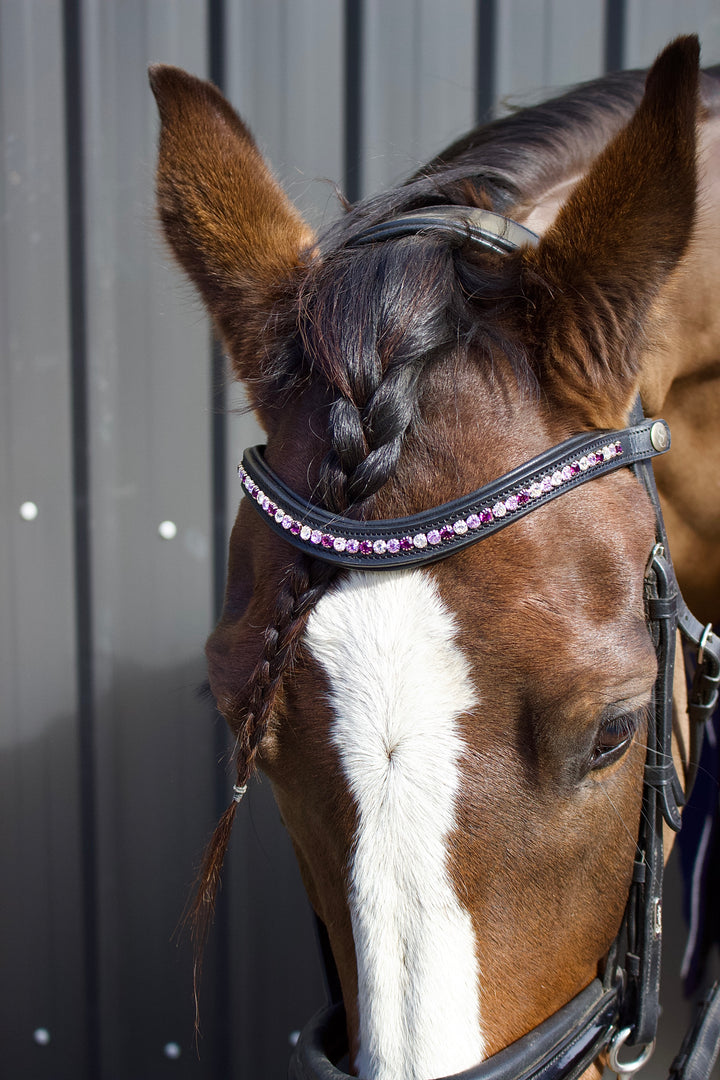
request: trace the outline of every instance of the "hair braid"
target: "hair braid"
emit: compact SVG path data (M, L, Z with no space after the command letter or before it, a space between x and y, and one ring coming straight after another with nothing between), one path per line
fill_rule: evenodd
M329 585L337 569L301 554L288 570L276 598L273 620L264 633L262 653L245 689L246 705L235 747L235 757L237 772L237 792L241 798L248 781L255 771L258 751L268 726L283 677L295 662L308 615ZM197 878L195 892L185 918L190 924L195 956L194 985L197 1029L198 1019L198 989L201 972L203 951L213 916L222 867L239 799L234 796L218 823L206 849Z

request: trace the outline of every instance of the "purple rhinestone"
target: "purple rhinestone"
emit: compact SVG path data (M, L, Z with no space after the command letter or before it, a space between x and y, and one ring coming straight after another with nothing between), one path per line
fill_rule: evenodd
M357 540L352 538L347 540L345 549L347 553L353 554L357 554L360 548L360 542Z
M440 544L442 538L438 529L432 529L427 534L427 542L432 545L436 545Z
M336 552L341 552L345 551L347 546L347 542L345 538L341 537L335 537L333 541L333 547Z
M466 520L466 523L469 529L474 530L478 528L481 523L481 519L479 515L475 514L471 514Z
M524 490L517 494L516 501L518 507L523 506L527 504L531 501L531 496L529 492Z
M618 441L614 446L615 453L619 455L623 453L623 448L621 442Z
M385 553L387 546L385 540L381 539L377 539L373 544L373 550L375 554L381 555Z
M400 540L396 538L392 538L387 541L387 551L393 554L397 553L400 549Z
M419 533L414 536L412 541L415 548L420 549L424 549L427 545L428 541L428 537L423 533Z
M300 531L300 536L303 541L311 540L312 535L312 531L311 527L307 525L303 525Z
M453 524L452 529L455 535L462 535L466 534L468 530L468 526L466 521L461 519L457 521Z
M293 519L288 515L284 515L281 521L282 527L286 530L291 529L293 523Z
M277 505L270 501L269 502L267 508L267 512L270 516L274 517L277 511Z
M323 535L320 530L312 530L310 537L310 542L315 545L319 545L322 541Z
M572 478L573 474L572 469L570 465L566 465L561 471L562 481L568 481Z
M481 512L480 519L482 524L487 525L491 524L497 514L497 508L490 509L486 508ZM505 507L503 503L502 506L502 512L499 516L503 516L505 513Z
M590 467L594 467L602 458L601 453L598 457L595 452L592 452L587 455L587 459Z
M292 535L298 536L301 532L301 527L300 523L296 521L292 521L290 527L290 531Z
M321 541L322 546L328 549L333 547L334 539L333 535L327 534L322 534Z
M367 540L363 540L360 544L360 553L364 555L372 553L373 549L373 543Z
M508 512L513 512L517 510L518 506L518 498L515 496L511 496L505 500L505 507Z
M571 473L573 477L579 475L581 470L579 463L573 462L570 466Z
M263 495L262 498L259 493L258 497L258 501L264 511L269 511L270 501L268 497Z
M247 476L247 475L240 463L237 467L237 472L238 476L243 484Z
M412 537L406 536L400 539L400 549L404 551L412 550L413 546L413 541Z
M446 540L454 537L455 533L453 527L449 525L443 525L439 531L440 539L442 540ZM430 543L434 542L430 538L430 534L428 534L428 539Z

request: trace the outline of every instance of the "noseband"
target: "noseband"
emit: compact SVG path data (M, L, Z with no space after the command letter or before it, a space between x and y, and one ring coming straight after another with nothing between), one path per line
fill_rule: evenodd
M381 571L426 564L452 555L494 533L564 493L620 467L631 467L647 492L656 514L656 539L645 574L646 617L659 662L649 723L640 830L629 897L621 929L610 949L604 975L522 1038L477 1066L444 1080L575 1080L604 1052L608 1065L623 1078L637 1071L651 1056L658 1020L662 926L663 824L679 831L682 788L672 758L672 694L676 630L698 649L698 660L689 700L689 717L699 734L717 704L720 679L720 640L692 616L678 590L650 460L670 449L670 432L663 420L646 420L638 401L628 427L619 431L586 433L571 438L467 496L413 516L388 520L360 521L330 513L293 493L265 463L262 446L247 450L238 471L251 505L278 535L307 554L342 568ZM430 230L502 254L539 241L528 229L497 214L461 207L437 207L404 215L364 230L351 243L364 244ZM347 1052L345 1017L340 1002L318 1014L303 1031L290 1064L290 1080L341 1080L348 1075L336 1065ZM707 1080L717 1054L720 1035L720 986L714 986L669 1071L673 1080ZM619 1060L624 1044L635 1047L633 1060Z

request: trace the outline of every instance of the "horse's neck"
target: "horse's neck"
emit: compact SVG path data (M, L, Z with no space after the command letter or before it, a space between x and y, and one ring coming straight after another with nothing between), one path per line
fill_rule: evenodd
M666 285L651 317L640 388L647 413L661 414L669 421L673 437L673 452L655 462L656 474L677 574L688 603L703 621L720 621L720 467L720 305L716 297L720 283L720 93L705 95L709 117L702 123L699 160L701 182L695 238L683 262ZM517 218L539 234L547 229L579 177L562 177L531 206L523 208Z

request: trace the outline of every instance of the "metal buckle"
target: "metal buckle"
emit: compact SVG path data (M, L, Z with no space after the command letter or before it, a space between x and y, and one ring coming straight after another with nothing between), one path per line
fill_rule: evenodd
M633 1031L629 1026L617 1032L608 1047L607 1058L608 1067L617 1074L618 1080L633 1076L637 1072L650 1060L655 1048L655 1040L645 1045L640 1054L633 1061L621 1063L619 1059L619 1053Z

